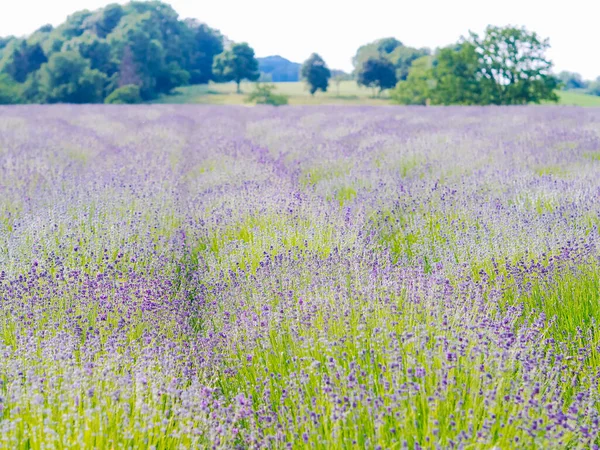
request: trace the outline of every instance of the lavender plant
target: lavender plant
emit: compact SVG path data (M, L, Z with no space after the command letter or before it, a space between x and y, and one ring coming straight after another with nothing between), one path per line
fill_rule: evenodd
M571 108L310 108L147 106L31 106L0 109L0 448L28 449L357 448L571 448L596 448L599 444L600 302L600 111Z

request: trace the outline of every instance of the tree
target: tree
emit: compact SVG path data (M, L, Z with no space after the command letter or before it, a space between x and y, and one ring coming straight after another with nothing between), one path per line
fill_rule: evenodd
M113 91L110 95L106 97L104 103L109 104L134 104L141 103L142 99L140 94L140 90L139 86L135 85L127 85L119 88Z
M393 63L396 69L396 76L398 80L406 80L410 69L414 61L424 56L429 56L431 52L428 48L416 48L405 46L399 46L392 51L386 58Z
M542 39L535 32L531 33L524 28L488 26L482 39L472 31L467 41L474 46L479 57L479 70L481 78L487 81L490 87L488 103L501 105L539 103L543 100L558 101L558 96L554 91L558 86L558 81L551 73L552 63L545 55L546 50L550 47L548 39Z
M405 46L402 42L393 37L389 37L376 40L370 43L360 46L352 60L355 69L356 73L360 68L368 59L375 58L386 58L398 48Z
M408 72L413 61L419 58L430 54L430 50L426 48L415 48L406 46L400 41L392 37L377 40L360 47L353 58L353 64L355 68L354 73L358 74L363 64L370 59L385 59L391 62L394 66L396 70L396 78L399 80L404 80L408 77Z
M41 33L49 33L54 29L53 25L49 24L47 24L42 26L36 30L36 32Z
M215 56L223 52L223 37L218 31L214 30L206 25L193 20L186 20L185 22L191 33L189 42L190 47L189 52L188 62L185 68L190 72L190 78L189 82L192 84L205 84L214 79L212 67Z
M90 33L84 33L84 34L64 44L62 50L73 50L79 52L82 57L89 60L92 69L96 69L104 73L109 77L113 75L118 69L118 65L117 60L113 57L111 44L106 39L100 38Z
M506 27L502 28L489 26L483 39L474 34L453 46L439 50L430 68L416 67L417 59L413 64L406 81L399 83L393 95L394 100L401 103L414 103L423 104L428 101L433 104L500 105L539 103L543 100L558 101L555 91L559 81L550 73L552 63L545 58L545 52L549 46L548 41L540 39L535 33L529 33L523 28Z
M581 75L577 73L565 71L559 72L558 78L562 84L562 89L566 90L579 89L584 89L588 87L588 82L584 81Z
M395 38L391 37L382 39L378 42L377 48L380 56L387 54L391 54L396 48L404 46L402 45L404 44Z
M0 50L2 50L7 47L10 43L15 41L17 39L13 36L9 36L7 37L0 37ZM0 54L1 56L1 52Z
M489 80L481 76L479 56L475 47L467 42L458 45L441 49L436 56L435 65L430 69L429 78L436 81L434 88L429 90L429 99L432 104L443 105L486 105L491 103L491 92L495 89Z
M383 90L393 88L397 83L395 66L390 61L380 58L369 58L361 67L357 75L357 83L374 89L379 88L379 96Z
M50 91L40 91L49 88L50 78L46 67L43 74L41 68L55 54L67 52L71 60L73 51L89 62L89 69L98 71L76 74L88 83L87 88L92 89L101 78L105 79L102 94L109 93L122 86L132 84L140 86L140 95L146 100L154 98L188 82L205 83L214 78L212 71L214 56L222 52L224 38L219 32L193 20L180 20L176 11L162 1L151 0L147 1L132 1L122 5L114 3L94 11L80 11L73 14L62 24L56 27L44 25L26 39L10 38L0 39L0 71L19 83L25 100L33 102L56 101L47 95ZM104 101L103 94L98 101Z
M157 91L165 93L170 93L177 87L189 84L190 74L179 66L176 62L171 62L165 66L162 72L156 77L156 87Z
M400 104L411 105L426 105L430 100L431 94L435 85L433 78L431 57L427 56L423 56L413 62L413 63L406 80L398 82L396 88L391 94L393 101Z
M301 75L305 80L309 87L309 90L312 96L319 90L326 93L328 86L330 76L331 78L331 73L324 60L317 54L313 53L303 64L301 70Z
M84 59L80 54L74 51L67 51L59 53L54 53L47 62L40 69L39 89L43 93L45 101L49 103L96 103L101 102L104 96L104 86L106 82L106 76L97 70L90 68L89 60Z
M230 50L226 50L215 58L213 66L213 70L218 79L225 81L235 81L237 86L237 94L241 93L240 84L242 80L246 79L250 81L255 81L259 79L260 75L258 68L258 61L256 60L254 50L246 43L239 43L232 46Z
M16 81L20 83L24 82L29 74L39 69L47 60L45 53L39 44L29 45L26 40L22 40L17 44L16 41L14 47L8 53L5 65L2 69L3 72L9 75Z
M22 102L22 98L18 83L17 83L11 78L5 74L0 74L0 105L13 104L17 104Z
M122 7L118 4L109 4L104 8L100 14L100 18L96 21L95 26L95 32L100 38L104 38L110 34L117 26L125 13Z

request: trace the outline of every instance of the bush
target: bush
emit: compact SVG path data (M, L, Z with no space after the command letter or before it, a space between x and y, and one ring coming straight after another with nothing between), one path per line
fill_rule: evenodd
M110 94L105 100L105 104L134 104L141 103L142 99L140 93L140 87L136 85L126 85L117 89Z
M246 98L246 102L251 103L260 104L264 104L276 106L287 105L288 103L288 97L282 94L276 94L273 92L277 88L272 84L263 84L257 83L253 92Z

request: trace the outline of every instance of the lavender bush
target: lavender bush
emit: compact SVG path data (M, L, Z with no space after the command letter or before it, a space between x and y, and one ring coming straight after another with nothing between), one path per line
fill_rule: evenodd
M600 111L569 108L292 108L59 106L0 108L0 447L13 449L372 448L596 448L599 442L600 308Z

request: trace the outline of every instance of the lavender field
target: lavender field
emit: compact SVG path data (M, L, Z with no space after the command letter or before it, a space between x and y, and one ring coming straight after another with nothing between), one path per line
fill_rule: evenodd
M600 110L558 107L452 108L332 107L265 108L170 106L37 106L0 109L0 449L374 448L385 449L598 448L600 392Z

